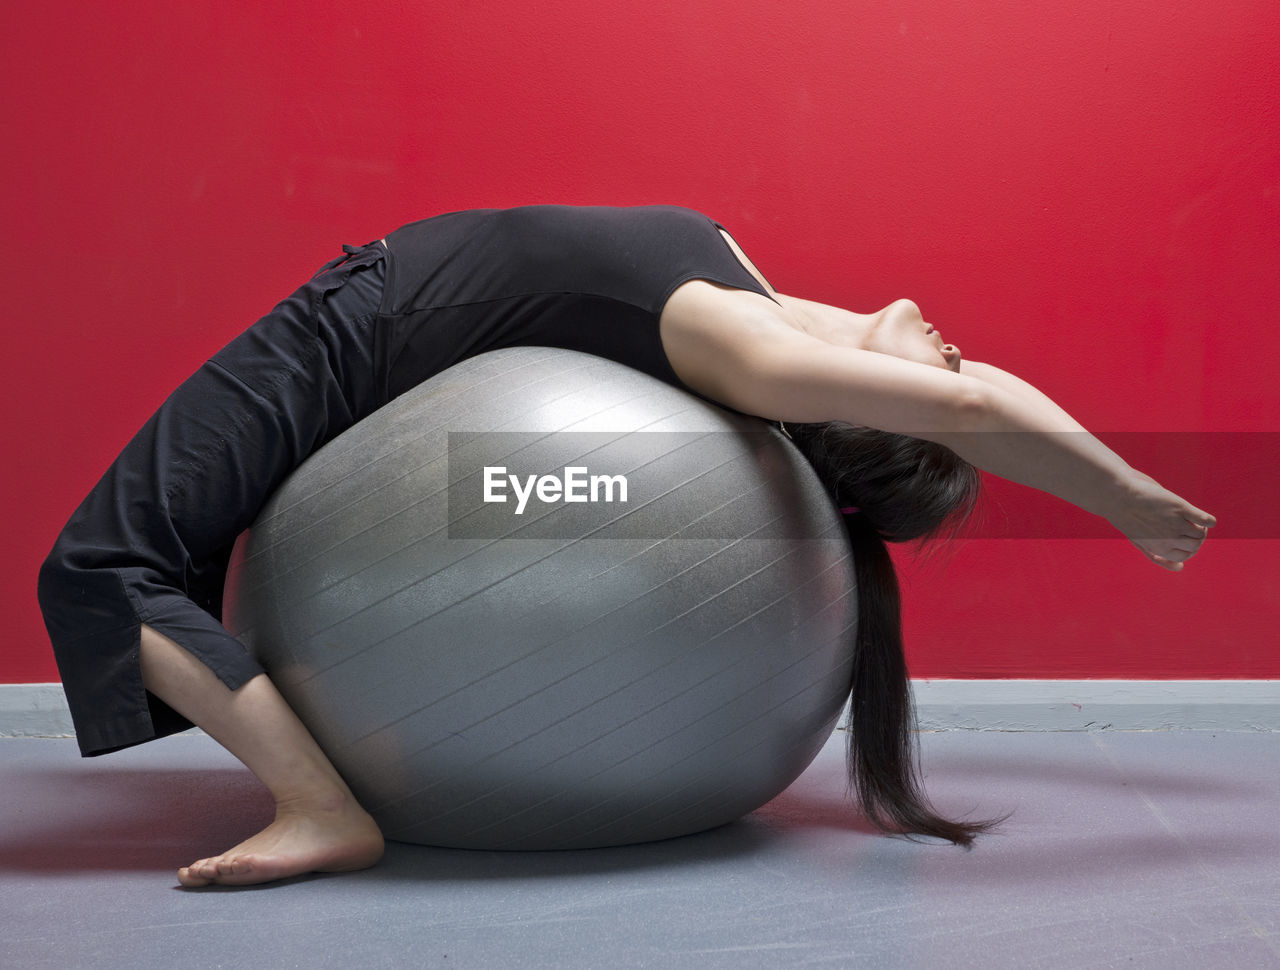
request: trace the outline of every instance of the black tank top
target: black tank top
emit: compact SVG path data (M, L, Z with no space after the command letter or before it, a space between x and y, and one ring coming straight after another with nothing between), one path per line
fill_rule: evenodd
M665 355L659 333L659 315L673 291L688 280L703 279L769 296L720 234L720 225L696 211L672 206L610 207L534 206L520 208L471 210L443 215L406 225L386 238L390 256L380 313L382 372L388 375L390 398L461 360L490 350L519 345L543 345L583 351L610 358L683 388Z

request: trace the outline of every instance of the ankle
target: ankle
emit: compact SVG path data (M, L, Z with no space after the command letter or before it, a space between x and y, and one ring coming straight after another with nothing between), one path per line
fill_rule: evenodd
M349 789L343 784L317 784L275 794L276 817L283 815L341 814L360 808Z

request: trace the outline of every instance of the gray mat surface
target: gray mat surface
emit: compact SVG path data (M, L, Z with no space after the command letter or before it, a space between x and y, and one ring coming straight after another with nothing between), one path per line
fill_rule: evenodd
M275 886L241 890L176 888L174 868L235 843L270 819L270 803L251 776L207 737L178 737L99 759L81 760L68 740L0 740L0 966L17 968L218 967L678 968L833 967L918 968L1280 968L1280 734L1207 732L997 733L947 732L922 736L929 790L944 811L1016 814L972 852L876 836L844 803L839 733L791 790L745 820L709 833L638 847L551 853L492 853L392 844L380 867L357 874L303 877Z

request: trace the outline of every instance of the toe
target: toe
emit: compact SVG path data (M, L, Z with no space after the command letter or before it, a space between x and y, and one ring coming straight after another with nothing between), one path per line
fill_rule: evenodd
M225 865L220 865L216 882L223 885L247 885L270 881L288 874L279 871L279 867L273 864L272 860L251 856L237 856L227 861Z
M206 886L210 884L211 880L200 875L199 871L195 865L181 868L177 872L179 883L184 886L193 888Z

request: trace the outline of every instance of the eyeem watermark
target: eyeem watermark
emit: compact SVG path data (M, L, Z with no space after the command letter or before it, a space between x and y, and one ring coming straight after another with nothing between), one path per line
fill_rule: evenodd
M813 538L815 529L844 532L820 497L816 505L805 502L799 472L804 471L803 458L789 450L779 431L764 428L760 431L674 431L448 432L447 481L447 538L462 540L637 540L649 543L664 539L734 541L742 539ZM812 507L829 514L824 518L811 514ZM436 492L423 500L433 503Z
M483 501L487 503L508 503L508 485L516 500L515 515L522 515L531 496L543 504L612 502L624 503L628 502L628 480L624 474L604 475L590 474L586 466L565 466L562 477L550 474L524 476L509 474L506 466L483 466Z
M733 539L777 537L808 540L818 531L844 530L822 485L801 487L810 471L802 455L773 430L723 432L447 432L447 537L464 540L547 539L576 542L580 537L653 540L671 537ZM1280 504L1273 499L1280 479L1280 434L1273 432L1105 432L1097 436L1134 467L1218 518L1211 539L1280 539ZM1049 494L987 476L980 506L960 530L961 537L975 539L1126 539L1105 518L1085 512Z

